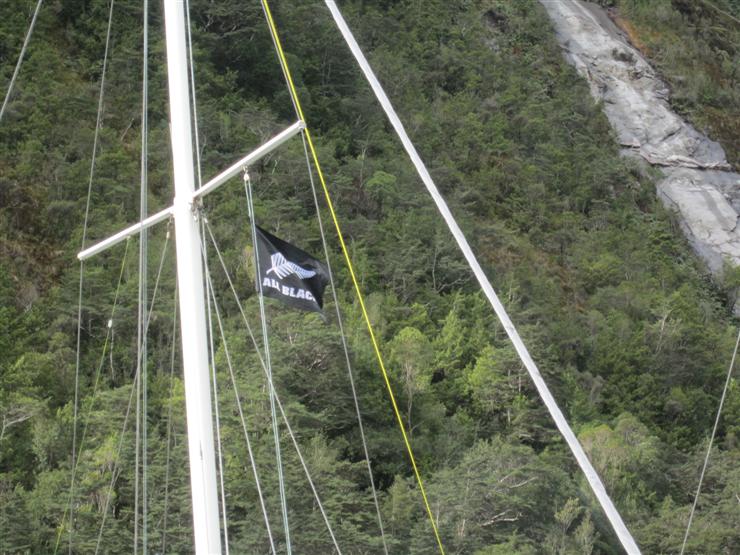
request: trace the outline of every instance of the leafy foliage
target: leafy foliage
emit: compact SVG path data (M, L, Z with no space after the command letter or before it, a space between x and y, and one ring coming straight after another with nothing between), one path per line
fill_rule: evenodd
M654 195L652 181L619 155L607 122L574 71L565 63L541 6L536 1L351 0L341 7L525 341L645 552L673 552L680 541L735 336L724 294L713 287ZM99 534L105 553L131 552L135 504L133 410L124 429L136 366L136 239L84 265L75 488L71 491L79 265L73 257L81 245L106 236L138 218L141 6L133 0L117 1L87 230L83 229L107 10L106 3L77 0L45 4L0 135L0 549L1 553L49 553L71 540L78 553L94 551ZM373 322L443 538L449 553L614 553L619 545L476 284L319 1L303 0L275 6L275 14ZM346 553L382 552L333 303L327 302L326 317L290 312L268 300L268 325L275 384L337 537ZM192 20L203 177L212 175L295 119L258 2L193 0ZM230 545L239 554L270 551L236 400L241 402L271 525L279 545L282 535L267 390L261 363L212 246L208 262L225 334L213 333ZM149 233L150 293L161 259L163 268L149 325L149 549L192 552L184 399L173 327L175 277L164 224ZM430 553L435 544L336 239L329 233L329 250L389 545L393 552ZM257 222L312 253L323 251L302 145L294 140L251 168ZM690 545L717 553L738 551L736 500L740 391L733 381ZM240 186L229 184L206 200L204 208L253 330L259 330L245 202ZM149 210L169 205L172 196L162 33L151 32ZM295 546L303 553L327 553L332 545L284 426L281 439ZM0 4L0 76L9 78L33 2ZM674 31L713 40L709 28L696 29L667 2L618 2L631 18L655 16ZM702 94L679 93L692 116L736 104L731 88L705 86ZM151 21L159 26L163 16L155 5Z
M686 0L661 0L651 3L645 3L638 0L618 0L614 2L621 12L617 20L628 33L633 41L657 66L672 88L671 102L675 109L689 117L698 126L724 145L729 161L738 168L740 164L740 92L740 49L740 4L735 0L690 1Z

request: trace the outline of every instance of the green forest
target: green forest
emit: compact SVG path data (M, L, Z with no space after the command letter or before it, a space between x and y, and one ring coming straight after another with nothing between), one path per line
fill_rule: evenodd
M535 0L343 0L340 7L483 267L643 553L679 553L738 331L732 311L740 275L729 271L724 283L714 283L655 194L657 174L622 156L609 123L560 49L544 8ZM145 384L137 394L140 245L136 236L80 265L77 252L139 220L142 129L143 1L115 0L106 62L109 0L47 0L43 5L0 130L0 554L194 552L172 224L162 222L148 231L146 267L149 314ZM624 552L610 525L326 9L320 0L275 1L272 10L422 478L446 554L615 554ZM324 260L322 222L385 533L380 533L333 297L327 288L324 315L291 310L273 299L265 300L274 385L343 554L368 554L437 553L437 546L326 204L320 196L317 212L302 141L297 136L250 168L257 224ZM262 344L249 218L242 179L236 178L205 199L202 214L214 234L204 247L216 302L209 301L228 541L231 553L271 553L241 420L244 415L277 550L285 553L268 386L244 319ZM297 120L259 0L190 0L199 151L204 182ZM671 86L673 107L725 147L729 161L740 164L740 4L735 0L602 0ZM740 554L740 383L732 378L685 553ZM162 1L149 2L148 210L151 214L173 203ZM293 551L308 554L333 553L333 545L285 424L279 426ZM0 91L4 97L37 1L0 1ZM236 289L238 304L218 257L219 251ZM98 144L94 150L99 102L101 109Z

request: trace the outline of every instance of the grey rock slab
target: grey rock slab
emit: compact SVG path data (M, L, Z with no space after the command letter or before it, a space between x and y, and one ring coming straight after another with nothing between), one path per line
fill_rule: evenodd
M679 222L692 247L715 276L721 277L726 263L737 263L740 258L740 230L738 230L738 214L720 190L712 185L696 181L685 175L670 175L658 183L658 194L666 206L675 209L680 216Z
M603 102L604 110L622 145L635 149L653 165L722 169L730 169L721 146L697 131L673 112L667 102L668 89L639 51L630 45L599 7L575 0L541 1L555 26L556 33L568 60L587 81L594 99Z
M576 0L540 0L552 21L566 58L588 82L592 96L602 104L605 113L616 133L625 155L639 158L660 169L664 177L657 184L658 195L666 206L676 212L681 228L695 251L716 278L721 279L726 264L740 265L740 231L737 224L740 211L740 174L732 173L721 145L702 134L673 111L668 102L669 90L640 52L629 44L628 40L600 7L592 3ZM736 314L740 315L740 304L735 307Z
M674 167L672 168L662 168L662 172L667 178L680 181L682 183L695 186L700 185L704 185L712 187L720 191L727 201L736 212L740 215L740 174L728 171L710 170L705 170L681 167Z

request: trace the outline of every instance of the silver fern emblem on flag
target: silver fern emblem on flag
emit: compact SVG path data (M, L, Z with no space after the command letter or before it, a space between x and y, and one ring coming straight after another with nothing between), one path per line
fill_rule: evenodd
M266 273L274 272L280 279L283 279L291 274L295 274L302 279L307 279L316 275L315 271L305 269L294 263L287 260L282 253L278 252L271 255L271 260L272 266Z

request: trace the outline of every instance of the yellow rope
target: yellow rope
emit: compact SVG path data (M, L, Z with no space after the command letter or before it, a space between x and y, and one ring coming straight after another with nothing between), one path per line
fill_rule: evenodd
M361 309L392 405L413 469L434 534L441 554L445 554L444 548L439 533L423 484L417 465L393 391L383 359L368 315L361 290L343 236L338 220L309 130L307 125L304 132L337 234L346 263L360 304ZM265 12L281 65L290 89L291 96L299 118L305 123L305 119L297 93L279 37L275 23L267 0L261 0Z

